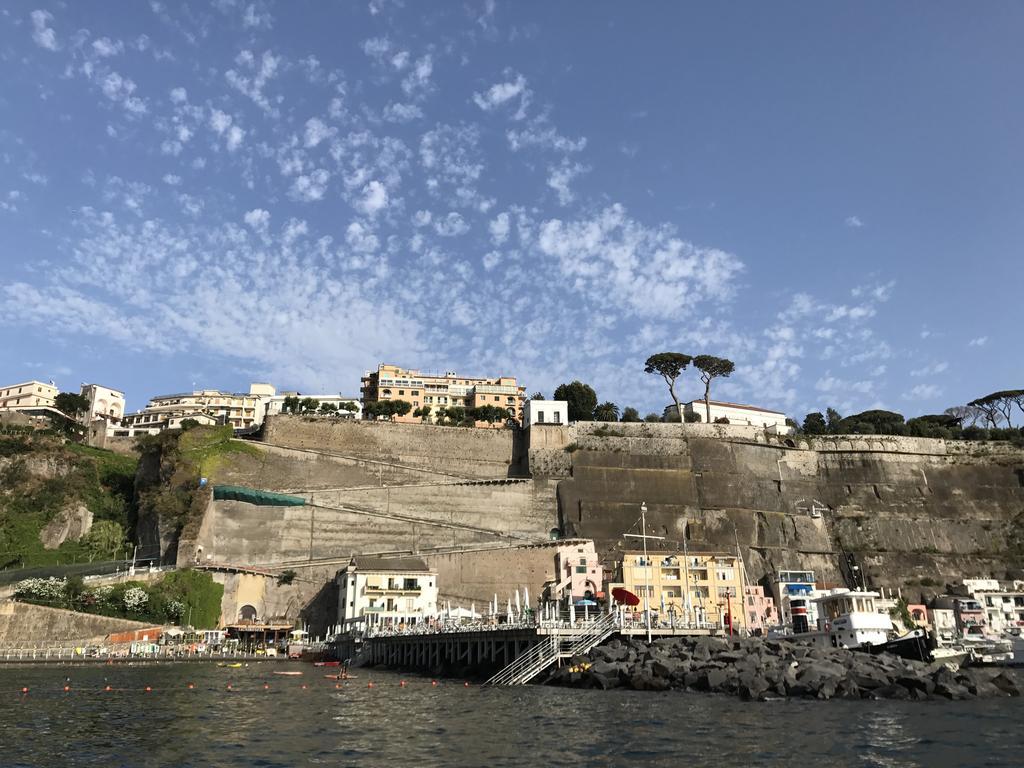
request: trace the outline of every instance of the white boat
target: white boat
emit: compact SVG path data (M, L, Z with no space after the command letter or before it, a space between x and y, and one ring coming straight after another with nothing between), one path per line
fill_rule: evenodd
M968 653L971 664L1005 664L1013 661L1015 656L1012 641L1001 637L986 633L983 626L974 625L965 627L961 643Z

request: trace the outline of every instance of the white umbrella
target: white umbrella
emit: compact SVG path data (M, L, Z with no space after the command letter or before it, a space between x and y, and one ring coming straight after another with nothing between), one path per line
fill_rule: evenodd
M517 615L521 609L520 596L518 589L514 591L515 606Z
M512 611L512 607L511 600L507 600L507 612L508 620L511 620L513 615Z
M569 616L570 624L574 626L576 618L575 611L575 605L570 598L569 605Z
M497 616L499 610L498 607L498 597L496 593L495 593L493 598L493 602L492 615Z
M523 601L525 606L529 609L530 603L528 587L524 586L523 591Z
M475 602L472 602L470 612L471 610L471 618L475 619L476 617L477 619L477 614L475 610Z

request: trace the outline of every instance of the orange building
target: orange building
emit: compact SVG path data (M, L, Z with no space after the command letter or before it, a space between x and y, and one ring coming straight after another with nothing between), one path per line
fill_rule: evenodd
M425 406L431 409L426 421L436 422L439 409L458 407L469 409L489 405L499 407L507 411L511 419L521 422L523 401L525 397L525 387L519 386L515 377L500 376L495 378L465 377L451 371L440 374L424 374L417 370L405 369L393 365L381 364L376 371L367 371L361 379L361 398L364 409L370 403L386 400L403 400L411 404L412 410L405 416L395 417L396 422L419 423L424 419L411 413ZM483 422L477 422L478 426L488 426Z

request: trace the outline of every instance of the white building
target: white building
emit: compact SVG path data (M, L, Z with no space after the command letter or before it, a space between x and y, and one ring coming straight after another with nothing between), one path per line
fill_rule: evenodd
M315 400L321 405L326 403L338 407L344 403L349 403L355 406L355 410L340 410L336 412L337 417L362 419L362 403L360 397L345 396L341 394L309 395L291 391L283 391L265 399L265 416L277 415L282 413L285 399L289 397L297 397L301 400L307 398Z
M1001 584L995 579L963 579L963 590L977 601L984 612L984 622L993 632L1002 632L1011 627L1024 627L1024 580Z
M83 423L90 424L97 419L103 419L113 423L119 423L125 412L125 397L124 392L95 384L83 384L80 393L89 403L88 411L83 415Z
M710 424L721 418L728 419L728 424L770 428L774 427L780 433L788 432L785 414L749 405L710 400ZM708 422L706 406L704 400L693 400L682 405L685 420L687 414L698 414L701 422ZM664 408L664 418L668 420L674 418L677 414L677 407L673 404Z
M523 426L527 428L535 424L544 425L568 425L568 405L566 401L543 400L526 400L523 409Z
M153 397L143 410L126 415L123 420L124 429L115 431L116 435L156 434L166 429L178 428L183 419L193 419L202 424L230 425L235 429L248 429L262 424L266 408L264 402L275 394L274 386L266 384L251 384L249 393L233 393L210 389Z
M55 408L55 399L59 391L52 381L48 383L33 380L7 386L0 387L0 411L14 411L39 408Z
M436 571L429 568L420 557L385 558L369 556L354 556L347 567L335 576L339 588L338 623L344 631L389 625L407 625L421 623L437 615L438 584Z

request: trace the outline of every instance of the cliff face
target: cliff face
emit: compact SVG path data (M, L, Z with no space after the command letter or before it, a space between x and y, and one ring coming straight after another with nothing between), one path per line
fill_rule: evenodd
M666 547L680 547L686 529L691 546L729 550L742 549L749 577L755 581L779 568L813 568L821 581L843 583L841 551L851 552L871 583L890 587L919 585L921 579L942 582L968 577L1004 578L1021 567L1021 533L1024 521L1024 452L1005 446L882 437L807 441L750 437L742 432L711 437L687 425L687 433L678 425L577 425L576 450L568 453L570 476L558 483L559 517L567 534L594 538L609 558L636 545L621 535L638 520L640 501L648 502L648 524L666 537ZM553 464L547 445L538 456L543 467Z

